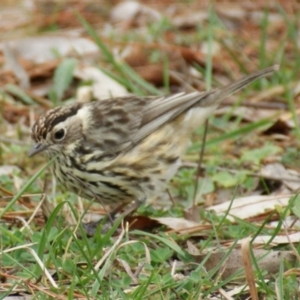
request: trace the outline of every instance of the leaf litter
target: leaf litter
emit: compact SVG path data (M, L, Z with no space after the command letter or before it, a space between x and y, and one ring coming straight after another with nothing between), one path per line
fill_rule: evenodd
M194 181L182 177L171 190L172 199L167 195L153 202L153 209L142 208L147 215L137 214L126 220L133 225L115 236L116 244L107 251L113 260L121 240L133 230L151 231L171 238L174 234L187 243L181 245L200 265L205 261L204 267L207 272L218 269L214 277L226 279L242 269L241 277L243 282L245 273L248 287L242 292L255 298L258 294L248 251L253 251L254 257L264 257L258 264L258 269L269 274L278 274L283 259L293 266L297 257L294 250L271 250L280 245L298 244L300 238L296 227L299 214L297 194L299 190L299 165L292 163L296 160L293 149L297 149L298 95L299 86L295 77L288 83L288 87L293 98L295 109L287 101L287 83L280 84L280 79L269 87L264 81L259 91L252 91L247 100L240 103L240 96L236 95L229 98L217 112L217 119L213 120L207 141L223 131L222 117L227 122L225 132L235 128L240 130L235 139L225 139L218 150L208 144L204 159L203 178L206 170L215 184L211 185L212 190L207 194L198 193L196 203L187 200L188 191L193 187ZM76 96L86 102L94 96L102 98L123 95L135 91L131 81L122 86L118 77L112 78L100 70L105 69L113 71L109 62L105 61L97 43L86 34L67 3L57 5L55 13L44 4L25 7L23 12L19 7L8 7L11 14L20 16L19 22L0 22L0 29L9 29L11 36L4 35L0 43L1 133L1 171L0 177L1 205L3 210L8 200L20 189L20 185L35 172L42 159L32 162L26 156L25 146L30 144L30 127L39 114L53 106L50 94L56 71L67 58L76 60L77 68L64 75L65 83L60 89L58 103L74 101ZM123 2L116 1L109 6L105 5L100 19L96 13L100 8L91 2L73 1L74 8L88 19L118 62L126 63L144 80L154 85L161 93L182 91L182 88L204 90L208 45L205 38L199 40L195 34L199 27L205 27L210 20L209 6L203 1L187 5L170 1L138 3L133 1ZM257 1L239 4L231 1L225 5L217 2L215 12L225 27L220 26L214 34L212 64L214 84L225 84L241 76L241 70L254 71L259 65L273 63L272 56L280 46L281 41L285 42L283 67L293 73L293 42L285 38L288 23L272 3L268 8L268 27L264 29L260 27L266 18L265 7ZM11 228L15 226L29 228L31 233L44 227L43 215L49 219L57 204L61 203L68 195L59 196L48 175L45 190L43 180L39 179L27 195L23 195L16 203L14 210L5 212L2 221ZM252 239L250 244L246 237L230 238L214 227L224 222L228 228L238 224L241 220L265 226L269 233L261 232L256 236L248 234ZM80 215L86 210L86 220L95 220L107 210L81 200L75 205ZM61 212L64 217L64 226L77 225L77 218L72 210L65 205ZM20 290L42 291L49 296L57 297L57 293L48 292L38 284L27 282L20 276L15 277L28 287ZM120 256L118 260L134 283L138 284L140 274L134 275L131 263ZM243 132L243 126L268 119L268 127L260 127L248 133ZM189 166L182 169L197 167L195 160L197 153L192 149L186 156ZM289 213L294 217L290 227L272 233L281 223L287 221ZM237 284L231 288L225 284L219 294L234 296ZM182 281L195 270L185 265L187 272L174 271ZM289 6L280 1L282 8L286 14L293 15L292 6L298 7L295 1ZM203 242L211 237L211 232L216 234L213 243L202 249ZM1 277L9 278L8 267L3 267ZM50 34L47 29L55 25L61 28ZM261 47L263 30L267 31L267 38ZM46 194L40 209L41 194L44 190ZM133 42L128 43L127 36L134 36ZM199 138L196 132L193 139L197 142ZM176 185L181 185L180 192L176 191ZM124 248L137 246L124 244ZM221 191L228 190L230 197ZM166 63L170 71L166 73L165 69ZM182 207L180 213L174 206ZM216 198L223 203L216 205ZM149 274L144 268L142 274ZM78 292L78 299L84 297ZM240 176L232 176L247 171ZM265 277L267 283L271 277Z

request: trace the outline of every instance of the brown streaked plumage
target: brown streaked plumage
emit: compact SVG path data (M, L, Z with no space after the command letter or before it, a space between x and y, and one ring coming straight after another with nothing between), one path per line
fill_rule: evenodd
M180 158L184 153L188 144L190 134L201 125L215 110L223 99L257 79L268 75L277 70L277 65L257 72L228 86L203 93L197 92L158 97L139 97L131 96L97 101L83 104L77 103L70 106L58 107L47 112L38 119L32 129L32 138L35 144L29 155L34 155L42 151L46 151L50 157L57 156L52 166L53 173L67 189L87 198L96 198L105 204L120 204L134 200L141 201L156 196L165 188L167 183L175 174L180 164Z

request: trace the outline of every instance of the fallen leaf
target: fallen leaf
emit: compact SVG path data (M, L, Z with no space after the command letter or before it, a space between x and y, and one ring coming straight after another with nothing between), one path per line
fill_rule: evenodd
M219 265L220 261L224 259L225 255L227 256L223 265L223 270L221 266L222 273L221 276L224 279L228 278L233 275L237 272L244 269L244 267L241 250L233 250L228 256L226 251L219 250L210 254L206 253L195 257L197 262L201 263L204 259L206 261L204 264L208 272L209 271L215 268ZM257 259L259 269L268 273L269 275L278 273L282 260L287 261L292 265L295 265L296 258L292 251L269 251L261 249L252 249L254 257ZM244 270L241 275L244 277ZM207 259L208 254L209 258Z
M18 58L22 58L32 62L39 63L50 61L57 59L58 55L61 57L65 57L74 54L77 56L83 56L94 55L99 53L99 49L96 44L92 41L86 38L78 37L74 37L66 35L44 35L40 36L18 39L16 39L7 43L7 44L14 52ZM5 43L0 43L0 50L3 51Z
M235 216L236 217L241 219L245 219L260 215L265 213L273 210L278 206L285 207L288 205L289 201L293 195L281 195L277 196L273 195L254 195L246 197L238 198L224 202L220 204L208 207L207 209L215 211L219 215L224 215L227 211L229 206L233 200L229 213L227 217L228 219L233 221Z
M112 97L118 97L125 96L129 94L126 88L113 79L97 68L90 66L88 67L82 66L77 67L74 73L74 76L84 81L91 81L91 86L93 97L100 99L104 99ZM80 102L82 100L76 99Z

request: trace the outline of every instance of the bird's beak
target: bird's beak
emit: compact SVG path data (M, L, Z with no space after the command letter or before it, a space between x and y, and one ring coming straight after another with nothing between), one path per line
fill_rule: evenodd
M32 148L32 149L29 150L28 155L30 157L31 157L47 149L49 147L46 145L44 145L40 143L35 144Z

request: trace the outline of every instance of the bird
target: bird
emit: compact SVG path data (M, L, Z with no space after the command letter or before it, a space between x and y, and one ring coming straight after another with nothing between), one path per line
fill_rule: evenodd
M42 114L33 125L31 135L34 145L27 155L31 157L45 151L49 159L55 158L51 166L53 174L66 189L84 198L97 201L104 205L117 206L135 201L140 203L158 197L167 187L168 183L176 173L181 163L181 158L189 145L191 134L205 122L207 118L213 114L223 99L254 81L271 74L280 68L276 65L253 73L241 79L226 86L205 92L178 93L164 96L127 96L97 100L86 103L75 102L70 105L56 107Z

